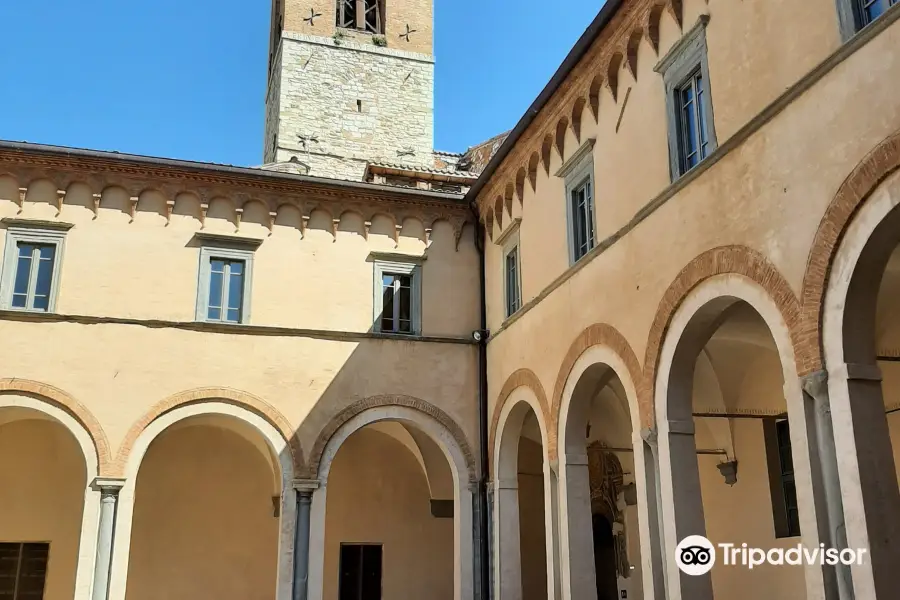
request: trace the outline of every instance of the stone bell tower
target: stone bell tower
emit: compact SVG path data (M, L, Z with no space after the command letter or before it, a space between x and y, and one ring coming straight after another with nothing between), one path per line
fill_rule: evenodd
M273 0L266 106L264 159L267 164L276 163L309 175L362 181L368 162L428 166L433 165L433 90L434 86L433 31L433 0Z

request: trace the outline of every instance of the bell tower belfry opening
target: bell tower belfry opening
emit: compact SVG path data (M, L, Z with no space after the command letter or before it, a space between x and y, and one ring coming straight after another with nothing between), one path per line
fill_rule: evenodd
M266 105L264 162L293 165L300 171L315 176L362 181L369 162L433 166L434 61L433 56L433 0L273 0Z

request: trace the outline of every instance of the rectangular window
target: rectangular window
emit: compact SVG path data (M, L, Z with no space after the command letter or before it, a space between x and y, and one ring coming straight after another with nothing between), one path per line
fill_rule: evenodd
M670 50L655 67L655 71L662 74L666 91L670 169L673 181L690 171L706 158L716 147L705 33L708 17L704 14L693 27Z
M898 2L898 0L855 0L857 4L857 9L859 25L860 29L868 25L878 18L892 6Z
M791 446L789 423L787 419L769 420L764 421L764 436L766 447L776 538L795 537L800 535L799 514Z
M211 262L207 319L211 321L219 321L235 323L241 323L242 313L245 264L243 260L232 260L213 258Z
M52 276L55 259L56 246L52 244L41 244L25 242L18 242L16 268L11 306L17 308L44 311L48 311L51 289Z
M2 220L7 226L7 233L0 276L0 308L40 312L53 312L58 291L62 254L66 231L73 226L65 223L6 218Z
M261 244L263 240L220 234L198 232L194 236L201 245L197 299L195 320L218 323L245 324L249 322L254 251Z
M382 582L382 566L383 550L382 545L370 544L342 544L340 548L340 557L339 600L381 600Z
M384 33L384 18L382 0L338 0L336 16L336 25L341 28L356 29L369 33L380 34Z
M573 257L576 262L588 253L594 246L595 242L592 183L591 179L587 178L573 188L570 193L572 224Z
M519 245L515 244L506 252L505 261L505 287L506 309L506 316L509 317L521 308L521 299L519 265Z
M411 274L406 274L383 272L382 277L382 306L381 331L392 333L412 333L412 278Z
M373 253L369 256L374 259L374 319L373 330L377 332L410 335L418 335L421 331L421 265L422 257L406 256L389 253ZM410 262L400 262L400 260L410 260ZM388 260L377 260L383 258Z
M684 174L698 164L707 155L708 147L708 141L706 115L704 108L705 97L704 92L704 82L702 73L699 67L676 91L679 113L679 156L681 173Z
M0 600L39 600L43 598L49 553L49 543L14 543L0 542Z

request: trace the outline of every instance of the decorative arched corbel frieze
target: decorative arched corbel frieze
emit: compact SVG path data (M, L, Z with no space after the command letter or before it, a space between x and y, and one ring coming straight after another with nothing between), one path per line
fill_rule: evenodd
M645 37L657 55L659 54L659 27L662 14L665 9L665 2L655 2L650 8L647 13L644 21L643 32Z
M537 152L533 152L529 159L527 171L529 181L533 192L536 191L536 183L538 167L540 160L539 156Z
M555 129L554 144L561 161L565 161L565 136L569 123L569 119L563 115L558 121Z
M639 46L643 35L643 31L640 27L636 27L630 34L625 46L625 55L626 65L636 83L638 76L638 56Z
M668 0L666 7L669 13L674 19L680 28L684 27L683 26L683 0Z
M572 107L570 125L575 136L576 142L580 143L581 139L582 117L584 109L587 103L587 98L583 95L579 95L575 100Z
M599 115L600 93L604 82L602 77L598 75L594 77L590 85L589 90L588 98L592 114L595 120L598 121Z
M617 51L611 55L607 68L606 86L610 93L614 102L617 102L618 88L618 77L620 68L623 61L623 56L621 52Z
M527 173L524 167L520 167L516 173L515 182L515 193L518 199L521 207L524 203L524 191L525 181L527 177Z
M549 133L547 133L544 138L541 147L541 158L546 174L549 175L550 171L550 166L551 152L553 144L553 136Z

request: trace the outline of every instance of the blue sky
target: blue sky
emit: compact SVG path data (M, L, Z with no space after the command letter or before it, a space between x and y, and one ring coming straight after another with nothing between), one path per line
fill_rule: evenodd
M242 165L261 163L270 0L154 0L150 2L111 0L1 1L2 45L0 55L0 139L35 142ZM602 0L562 0L565 11L542 0L436 0L436 86L435 145L440 150L459 151L514 126L602 5Z

